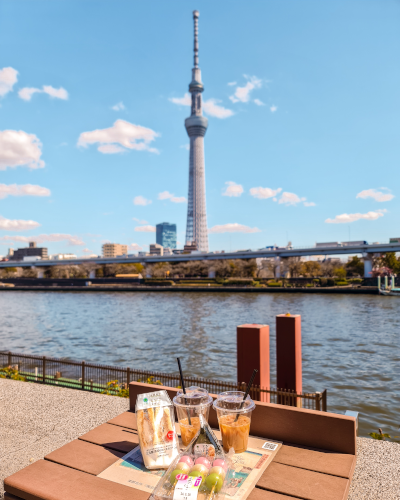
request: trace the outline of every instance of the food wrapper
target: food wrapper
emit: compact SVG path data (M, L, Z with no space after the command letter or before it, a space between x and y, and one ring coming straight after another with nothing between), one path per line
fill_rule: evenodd
M179 455L179 444L175 429L175 424L174 407L166 391L151 392L153 393L138 394L135 408L140 447L142 454L144 465L149 469L153 469L168 468L173 460Z
M233 452L225 454L223 449L208 423L204 422L205 433L208 439L209 443L196 444L197 435L183 452L179 453L177 457L172 461L167 471L160 479L149 500L225 500L226 493L232 465Z

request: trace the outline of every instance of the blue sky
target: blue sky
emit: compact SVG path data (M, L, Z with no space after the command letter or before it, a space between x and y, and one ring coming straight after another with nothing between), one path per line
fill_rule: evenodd
M400 39L400 3L395 1L284 1L134 1L2 1L0 8L0 254L5 254L9 246L20 247L33 238L53 252L100 253L104 240L128 244L132 252L155 241L154 225L165 220L178 225L178 242L184 243L188 178L188 140L183 121L191 112L185 104L192 65L193 9L200 10L200 62L209 127L205 139L207 204L210 250L257 248L272 244L302 246L321 241L365 240L382 242L400 235L399 221Z

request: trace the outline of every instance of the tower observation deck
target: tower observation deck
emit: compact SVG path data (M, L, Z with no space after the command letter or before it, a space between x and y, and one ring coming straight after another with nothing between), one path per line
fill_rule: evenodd
M202 116L202 93L204 89L201 79L201 71L198 65L199 61L198 54L198 25L199 11L193 11L194 29L194 66L192 70L192 80L188 87L191 94L191 116L185 120L185 127L190 140L189 180L188 197L187 227L186 230L186 242L195 242L199 250L208 252L208 241L206 207L205 178L204 143L204 138L208 125L208 119Z

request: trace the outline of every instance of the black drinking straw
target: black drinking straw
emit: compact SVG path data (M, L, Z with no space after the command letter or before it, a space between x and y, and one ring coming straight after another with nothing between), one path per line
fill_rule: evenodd
M178 356L177 360L180 373L181 383L183 392L186 396L186 391L184 382L182 369L181 366L180 358ZM192 425L191 422L190 414L189 409L187 409L188 421L189 425ZM185 397L185 403L187 406L187 400Z
M258 372L258 370L256 369L254 369L251 377L246 389L246 391L245 393L239 409L242 409L245 401L249 393L255 377ZM239 413L238 412L235 419L235 423L237 421L239 417Z

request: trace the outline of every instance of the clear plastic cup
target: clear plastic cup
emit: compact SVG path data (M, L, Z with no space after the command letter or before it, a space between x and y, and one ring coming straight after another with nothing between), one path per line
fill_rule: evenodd
M194 386L186 389L186 394L183 394L183 390L179 390L173 401L176 410L181 433L182 442L184 446L188 445L196 435L200 428L200 420L199 416L201 413L208 423L209 410L213 402L212 398L205 389Z
M256 405L249 395L243 403L244 392L238 391L228 391L220 394L214 402L213 406L217 413L218 420L221 433L224 451L228 453L231 448L234 448L236 454L246 451L248 443L252 412Z

